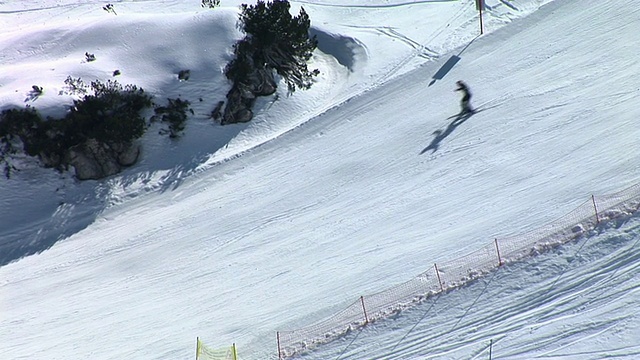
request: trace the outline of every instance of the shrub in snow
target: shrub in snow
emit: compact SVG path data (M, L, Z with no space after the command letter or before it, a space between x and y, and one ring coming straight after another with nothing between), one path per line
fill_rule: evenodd
M182 81L186 81L189 79L190 75L190 70L180 70L178 74L178 79Z
M91 62L96 60L95 55L93 54L91 54L87 52L85 52L85 57L87 62Z
M88 138L93 138L100 141L112 143L121 142L129 142L142 136L146 125L145 118L140 114L143 109L151 107L151 96L146 94L144 90L132 85L121 86L117 81L109 80L105 83L94 81L90 86L93 92L74 102L70 112L64 119L70 125L66 128L69 139L77 139L81 141Z
M313 77L320 73L317 69L310 71L306 65L317 45L317 37L309 38L310 19L302 7L298 16L291 17L289 0L276 0L267 3L259 1L253 6L243 4L241 8L240 21L240 28L247 36L235 45L236 58L227 67L225 73L231 75L234 79L242 73L246 74L247 58L245 53L249 53L254 66L264 66L277 72L286 81L289 92L293 92L296 88L307 89L311 87Z
M191 102L177 98L175 99L167 99L168 102L167 106L160 106L154 108L155 115L150 118L151 122L160 121L168 124L168 129L164 129L160 130L160 134L169 134L169 138L177 138L183 132L187 118L187 110L193 115L193 110L189 106Z
M113 4L108 4L104 6L103 9L104 10L108 12L115 14L113 15L117 15L117 14L114 9Z
M31 101L35 101L43 92L43 88L39 86L33 84L32 89L28 94L26 100L25 98L25 102Z
M209 8L212 9L220 5L220 0L202 0L201 2L201 6L205 8Z
M133 141L142 136L147 127L146 120L141 114L142 110L152 106L151 97L142 90L133 85L122 86L115 81L104 83L97 81L91 83L89 93L74 102L68 114L62 119L47 118L45 121L33 108L4 110L0 115L0 133L2 161L9 170L5 170L5 175L15 169L7 160L8 155L15 154L18 146L22 147L22 151L31 156L37 156L46 167L53 167L61 171L70 165L76 167L76 174L80 179L97 178L111 175L120 170L120 165L131 165L132 152ZM68 78L68 85L76 89L84 89L80 79Z
M73 78L69 75L64 82L65 86L63 88L59 93L60 96L64 94L69 95L84 95L88 93L89 86L85 84L81 78Z
M273 73L280 75L286 83L290 94L297 89L307 89L311 87L313 78L319 74L318 70L308 70L307 63L317 45L317 39L309 37L310 20L303 8L297 17L292 17L289 11L291 6L287 0L275 0L271 2L258 1L254 6L242 4L239 25L246 36L234 45L234 58L225 68L225 76L233 82L232 88L227 95L227 102L221 124L250 121L253 116L252 109L256 96L265 96L273 94L277 89Z
M219 121L222 115L222 108L224 104L224 101L219 101L214 108L211 113L211 118L215 121Z
M18 170L12 163L12 156L18 153L22 150L28 152L33 152L35 145L38 125L42 120L34 108L28 106L23 109L6 109L0 113L0 165L2 165L6 178L10 178L12 172Z

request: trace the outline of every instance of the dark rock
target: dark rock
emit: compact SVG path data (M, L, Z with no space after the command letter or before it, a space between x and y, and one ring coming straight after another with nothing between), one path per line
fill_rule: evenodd
M99 179L119 173L123 167L133 165L137 160L140 153L140 149L139 145L133 144L113 144L109 145L101 143L94 139L89 139L84 143L73 147L68 151L65 162L74 167L76 176L79 180Z
M212 117L214 121L218 121L221 119L222 115L222 108L224 105L224 101L219 101L213 110L211 114L211 118Z
M271 95L276 92L277 86L273 74L273 72L265 68L257 69L249 78L251 81L251 89L254 95L259 96L267 96Z
M244 83L236 82L228 93L226 106L222 117L221 124L226 124L247 122L251 120L253 116L252 108L258 96L269 96L276 92L277 87L272 70L264 68L259 69L255 69L248 75L244 79Z
M241 123L250 121L253 116L252 107L255 102L256 96L248 87L242 84L234 84L234 85L227 95L227 102L221 122L222 125L236 123Z

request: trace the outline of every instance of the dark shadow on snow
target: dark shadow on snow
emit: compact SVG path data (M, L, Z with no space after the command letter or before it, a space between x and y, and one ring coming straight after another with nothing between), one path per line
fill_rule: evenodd
M60 176L52 175L52 169L26 170L11 180L0 180L0 198L3 202L0 211L0 267L27 256L46 251L60 241L82 231L94 222L114 201L122 201L121 197L132 198L148 192L162 192L175 190L219 149L225 146L249 124L239 124L223 126L212 125L209 120L201 120L199 126L190 119L186 134L176 142L163 137L144 148L139 162L119 174L106 179L95 181L72 181L69 174ZM318 49L335 57L338 62L352 71L367 58L366 49L356 39L328 33L313 27L310 32L318 37ZM190 86L198 87L200 83L180 82L176 81L165 85L158 99L178 96L182 92L207 95L196 89L188 91ZM436 151L441 141L468 117L458 117L443 131L435 131L436 138L421 154L429 150ZM219 70L203 60L202 64L190 67L192 78L201 74L217 74ZM8 186L3 189L3 181L28 181L30 192L23 194L12 193L10 189L20 188ZM25 101L33 101L37 99L41 91L34 88ZM123 190L121 196L114 199L112 192L114 190ZM197 113L206 114L206 109L195 109ZM139 188L131 194L126 190L130 188ZM190 99L195 108L199 102ZM264 99L264 109L270 100ZM213 77L209 81L215 81L215 75L205 75ZM438 75L443 77L450 69Z
M105 215L107 209L134 198L150 193L170 192L178 189L185 180L199 173L202 165L215 166L208 163L212 155L226 146L252 123L221 126L213 122L210 116L213 108L219 100L223 100L227 81L219 67L220 63L208 56L188 60L188 66L179 59L163 59L161 65L170 71L154 91L154 100L161 106L169 98L179 98L190 101L195 116L189 116L184 133L178 140L157 134L166 125L157 123L151 125L141 140L143 146L141 154L136 164L106 179L81 181L73 179L73 170L61 174L51 169L42 169L37 160L26 157L19 159L19 169L7 179L0 175L0 267L28 256L46 251L63 240L83 231ZM92 27L82 34L84 42L102 41L101 34L112 30L112 23ZM58 117L66 112L62 104L37 108L41 115ZM257 98L254 110L256 116L266 111L274 100L272 96ZM196 38L201 35L201 26L187 26L181 36L188 38ZM35 84L29 91L26 101L33 101L47 92ZM182 45L186 54L202 52L201 44L187 42ZM212 17L206 27L213 31L226 28L226 24L217 22ZM357 51L347 52L352 46L347 39L340 49L337 44L328 46L349 54ZM180 79L181 70L189 70L190 78L187 82ZM157 51L162 48L154 45L148 51ZM0 112L5 107L14 105L0 103ZM344 58L348 66L354 66Z
M42 88L39 87L35 85L33 85L32 88L32 90L28 93L26 98L25 98L24 102L32 102L38 99L42 94Z
M366 61L367 56L365 47L360 42L353 38L337 34L332 34L311 26L309 30L310 36L315 36L318 41L317 49L324 53L331 55L342 65L348 68L351 72L355 71L356 65L360 62Z
M452 55L438 70L432 77L432 81L430 82L428 86L433 85L436 81L441 80L446 76L461 59L462 53L479 37L476 37L470 41L457 55Z
M62 200L61 191L41 191L36 195L40 204L31 208L37 207L36 214L26 214L20 211L13 212L4 215L3 223L12 225L0 230L0 267L24 257L40 253L50 248L59 241L79 232L95 221L98 214L106 207L105 202L108 197L107 188L96 184L87 184L81 188L86 189L86 193L72 195L67 203Z
M27 182L26 186L31 189L28 193L22 194L10 193L11 187L0 189L0 197L3 207L0 211L0 267L25 257L46 251L62 240L82 231L95 222L104 211L118 201L134 198L148 192L163 192L176 190L189 177L197 173L199 167L209 159L210 155L230 142L248 124L239 124L223 126L201 124L200 129L194 129L184 138L176 141L159 136L154 149L143 149L143 153L137 164L127 168L121 173L105 179L81 181L74 180L71 173L59 174L53 169L28 169L15 173L10 180L2 178L0 182ZM114 198L112 192L130 188L135 189L132 193L126 190Z
M436 81L443 79L446 74L459 62L461 58L460 57L456 55L452 55L440 68L432 77L432 81L429 84L429 86L433 85Z
M431 143L419 153L421 155L430 150L432 150L432 154L436 152L439 147L441 142L454 131L456 127L457 127L470 118L474 113L457 114L454 120L450 123L444 131L440 129L433 132L434 137Z

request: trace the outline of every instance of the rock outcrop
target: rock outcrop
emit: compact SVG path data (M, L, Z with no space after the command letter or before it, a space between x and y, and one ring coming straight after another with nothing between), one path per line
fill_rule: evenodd
M227 124L247 122L253 118L253 113L252 109L258 96L267 96L276 92L276 83L272 71L265 68L261 69L255 69L241 81L235 81L231 89L227 95L227 101L221 121L223 125Z
M107 144L99 142L93 139L90 139L82 144L73 147L69 149L65 157L65 162L69 165L74 167L76 177L81 180L99 179L119 173L124 167L132 165L136 162L141 151L139 144Z

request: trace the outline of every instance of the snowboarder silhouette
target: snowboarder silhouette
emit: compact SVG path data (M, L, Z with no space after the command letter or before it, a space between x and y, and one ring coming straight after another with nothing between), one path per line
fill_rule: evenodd
M462 115L475 112L474 111L470 105L470 100L472 95L468 87L463 81L460 80L456 82L457 86L458 86L455 91L462 91L463 95L462 99L461 100L461 110L460 114Z

